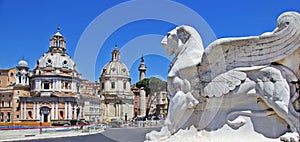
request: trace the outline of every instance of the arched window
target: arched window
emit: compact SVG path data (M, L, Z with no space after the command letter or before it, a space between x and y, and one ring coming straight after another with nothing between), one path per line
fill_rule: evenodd
M123 85L123 86L124 91L127 87L126 82L124 82Z
M19 71L17 74L18 79L18 83L21 83L21 75Z
M44 88L42 89L50 89L50 82L49 81L45 81L43 82Z
M111 89L115 89L115 82L111 82Z
M64 117L64 113L65 112L61 111L59 113L59 119L63 119Z
M106 84L102 83L102 87L101 87L103 91L105 89L105 85Z
M32 112L30 111L28 111L28 116L31 120L32 118Z

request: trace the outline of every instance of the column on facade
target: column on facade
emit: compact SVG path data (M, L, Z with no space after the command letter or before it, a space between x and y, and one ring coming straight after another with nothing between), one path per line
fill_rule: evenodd
M67 114L68 116L67 109L67 105L68 107L67 102L65 102L65 112L64 119L67 119Z
M24 85L25 84L24 79L25 81L25 75L23 74L21 74L21 84Z
M116 117L120 116L119 115L119 104L116 104Z
M36 102L33 102L33 119L36 119Z
M61 92L62 90L62 80L60 78L58 81L58 91Z
M73 93L77 90L75 90L76 88L75 89L76 86L74 81L72 81L71 84L71 89Z
M58 120L58 102L56 102L55 107L55 113L56 111L55 115L55 119Z
M52 107L51 105L52 108L51 109L51 119L54 119L54 113L55 111L54 102L51 103Z
M74 108L74 119L78 119L77 116L77 107L79 106L75 107Z
M44 89L44 84L45 83L41 82L41 89Z
M15 76L16 82L17 83L19 83L19 76L17 75Z
M68 110L69 108L68 113L69 111L68 119L72 119L72 109L71 102L69 102L68 105Z
M122 115L122 106L123 108L122 104L119 104L119 117L123 116Z
M37 85L36 83L38 90L39 92L42 88L42 84L40 79L38 79L37 81Z
M56 84L55 82L56 87L55 85L56 89L55 91L59 91L59 87L60 89L59 84L59 79L57 79L55 80Z
M109 104L105 104L105 111L104 109L105 115L103 116L108 116Z
M38 101L37 104L37 110L36 108L37 119L40 119L40 105Z
M123 113L123 104L119 104L119 117L122 117Z
M36 83L34 83L35 87L35 90L38 91L39 89L39 85L38 80L32 80Z
M29 77L26 77L27 83L27 84L31 84L29 82Z
M60 91L61 86L60 85L60 79L57 79L56 82L56 86L57 90L55 91Z
M24 115L23 117L23 110L24 112L23 107L23 102L21 102L20 105L20 119L23 119ZM3 119L4 119L4 118L3 117Z
M53 79L52 82L52 90L55 91L56 91L56 79ZM53 109L53 108L52 107L52 109Z
M24 103L24 119L26 119L26 114L27 110L26 106L26 102L22 102Z
M80 104L80 112L78 116L79 116L79 120L81 117L82 112L83 114L83 108Z

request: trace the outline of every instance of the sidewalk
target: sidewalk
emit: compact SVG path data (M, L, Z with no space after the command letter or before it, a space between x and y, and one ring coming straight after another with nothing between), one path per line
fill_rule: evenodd
M43 130L42 134L39 134L40 129L36 129L18 130L0 130L0 141L9 141L28 140L39 139L52 138L65 137L80 136L94 134L100 133L104 131L104 129L88 129L89 126L85 126L85 127L83 130L78 127L74 127L58 128L43 128Z

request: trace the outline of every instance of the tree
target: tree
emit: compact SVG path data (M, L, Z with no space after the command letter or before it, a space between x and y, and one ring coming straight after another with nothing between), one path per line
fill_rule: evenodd
M148 95L155 92L166 91L167 89L167 82L155 77L150 77L152 78L146 78L141 81L137 82L136 85L139 88L144 87L144 91L145 90L147 95Z
M136 85L139 88L144 87L144 89L146 92L146 96L148 96L148 101L146 111L146 117L148 117L151 105L154 103L157 97L158 96L154 96L154 93L157 92L166 91L167 89L167 82L155 77L150 77L152 78L146 78L141 81L137 82Z

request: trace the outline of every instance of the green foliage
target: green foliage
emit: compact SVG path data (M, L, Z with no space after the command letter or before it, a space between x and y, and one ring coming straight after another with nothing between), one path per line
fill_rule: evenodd
M166 91L167 89L167 82L164 81L160 79L155 77L150 77L152 78L146 78L141 81L137 82L136 85L139 88L144 87L144 91L145 90L147 95L148 95L155 92Z

